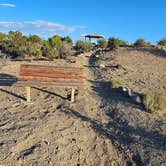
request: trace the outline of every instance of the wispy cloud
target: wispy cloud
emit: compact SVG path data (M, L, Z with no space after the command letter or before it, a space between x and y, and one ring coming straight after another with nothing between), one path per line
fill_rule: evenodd
M0 4L1 7L16 7L16 5L15 4L7 3L2 3L4 4Z
M69 26L61 24L56 23L54 22L50 22L39 20L35 21L19 22L0 22L0 30L4 30L6 31L13 30L17 30L31 33L35 33L44 36L48 36L56 34L60 34L71 33L75 31L80 28L83 28L83 26Z

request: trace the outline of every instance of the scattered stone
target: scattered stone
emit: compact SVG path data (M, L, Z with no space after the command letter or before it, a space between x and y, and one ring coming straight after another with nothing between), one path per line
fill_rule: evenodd
M132 95L132 90L130 89L127 90L127 94L130 98Z
M122 66L118 64L114 64L116 65L113 65L110 67L118 69L122 68Z
M128 90L124 87L120 86L119 88L118 86L118 91L122 93L126 92Z
M141 97L138 95L133 95L135 96L131 96L131 99L136 103L141 104Z
M128 90L124 87L122 87L122 91L125 92Z
M61 104L57 106L56 109L60 109L64 106Z
M117 166L117 162L116 161L112 161L111 164L111 166Z
M98 65L102 68L105 68L105 65L103 64Z
M17 107L21 104L18 102L17 102L13 104L12 107Z
M45 140L44 140L43 142L47 145L51 144L47 141Z

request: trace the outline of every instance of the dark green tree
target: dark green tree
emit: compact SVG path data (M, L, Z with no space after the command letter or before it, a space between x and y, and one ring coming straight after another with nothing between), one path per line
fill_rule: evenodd
M166 38L164 38L162 39L158 42L158 45L166 46Z
M73 45L73 43L72 39L68 36L67 36L63 38L62 37L62 41L70 44Z

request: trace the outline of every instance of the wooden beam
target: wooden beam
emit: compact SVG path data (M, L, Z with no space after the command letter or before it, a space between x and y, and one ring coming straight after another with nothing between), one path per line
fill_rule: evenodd
M74 102L75 96L75 88L72 88L71 95L71 102Z
M26 88L26 96L27 102L31 102L31 88L32 87L28 86Z

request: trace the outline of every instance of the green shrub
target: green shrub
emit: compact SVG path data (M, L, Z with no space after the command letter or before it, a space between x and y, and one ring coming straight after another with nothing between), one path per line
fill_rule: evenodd
M111 37L111 38L108 39L108 48L113 49L118 48L120 45L119 39Z
M75 49L78 51L81 51L86 52L91 51L92 47L92 43L85 41L78 40L76 43Z
M144 39L140 38L141 39L137 39L134 44L134 46L139 47L149 46L150 44L150 42L146 42Z
M42 56L42 52L40 48L32 48L32 46L29 50L29 54L37 58L41 58Z
M120 40L120 47L125 47L130 46L128 42L126 41Z
M162 39L158 42L158 45L166 46L166 38L164 38Z
M143 99L143 105L144 105L146 110L152 113L153 112L160 111L164 111L162 110L166 109L166 93L164 92L151 92L144 94Z
M30 35L28 39L31 43L41 43L42 41L42 39L37 35Z
M51 47L49 42L48 41L44 41L43 44L42 49L41 47L42 53L43 56L49 58L47 59L52 60L59 57L59 51L55 48Z
M0 41L4 40L6 37L6 35L5 34L0 32Z
M68 36L65 37L64 38L63 36L62 41L67 43L73 45L73 43L72 39Z
M111 87L113 88L117 88L121 86L123 86L123 84L120 80L112 79L111 82Z
M62 41L60 36L56 35L48 39L48 41L51 47L53 48L60 49L62 46Z
M105 39L101 39L97 41L98 46L101 48L106 48L107 44L107 41Z
M111 49L115 49L122 46L128 46L129 44L125 41L124 41L117 38L111 37L108 39L108 43L107 47Z
M63 41L62 46L60 50L60 56L61 58L65 58L66 56L70 56L72 53L72 44L69 42Z

